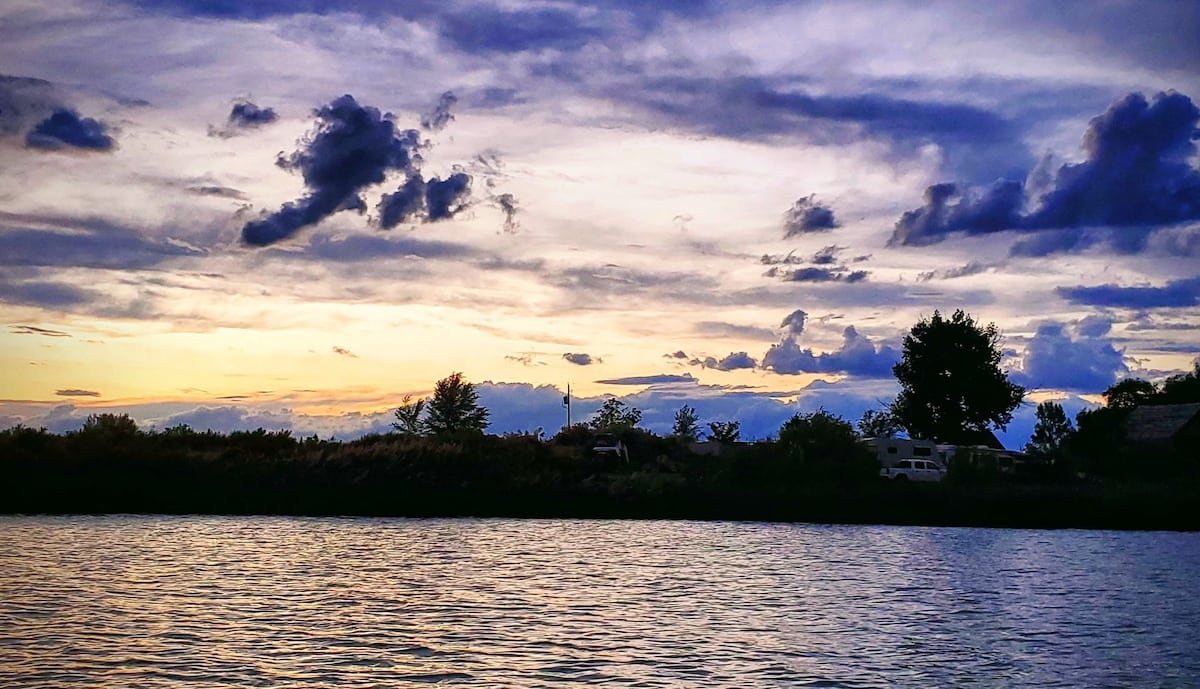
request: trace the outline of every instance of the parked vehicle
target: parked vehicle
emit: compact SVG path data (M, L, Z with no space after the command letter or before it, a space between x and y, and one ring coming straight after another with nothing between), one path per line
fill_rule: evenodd
M615 435L607 433L596 434L592 447L592 452L598 454L611 454L628 461L628 452L624 444Z
M931 460L905 459L890 467L885 467L880 470L880 477L892 480L905 481L909 480L918 481L939 482L944 479L946 471L942 466Z

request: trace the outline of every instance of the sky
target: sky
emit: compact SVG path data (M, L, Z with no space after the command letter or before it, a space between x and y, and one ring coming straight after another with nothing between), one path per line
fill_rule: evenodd
M790 415L823 409L851 420L890 401L904 334L920 319L960 308L1003 332L1004 368L1029 394L1001 439L1018 448L1029 438L1036 402L1053 398L1073 414L1126 376L1157 380L1191 369L1200 353L1200 7L1190 0L1075 2L612 2L304 0L118 2L9 0L0 10L0 423L69 431L93 413L129 413L143 428L280 429L343 439L386 430L404 395L427 396L437 380L457 370L477 386L496 433L558 429L566 420L561 398L570 383L576 422L614 395L643 411L645 426L665 434L677 409L689 403L706 422L739 420L745 438L769 438Z

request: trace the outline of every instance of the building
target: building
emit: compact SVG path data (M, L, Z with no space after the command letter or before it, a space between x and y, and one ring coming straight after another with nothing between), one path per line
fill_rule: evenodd
M1182 451L1189 448L1200 455L1200 403L1167 405L1141 405L1132 409L1124 422L1124 437L1127 445L1141 449L1165 450L1174 449Z

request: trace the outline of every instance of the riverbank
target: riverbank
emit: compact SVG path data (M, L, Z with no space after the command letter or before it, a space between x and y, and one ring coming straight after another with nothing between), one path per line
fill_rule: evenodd
M0 513L111 513L328 515L410 517L530 517L678 519L1039 528L1200 530L1200 481L1194 471L1155 482L1109 479L1082 481L1068 475L1015 476L952 475L941 485L882 481L872 458L849 444L785 447L773 442L741 445L715 456L692 455L685 444L647 434L631 438L631 461L593 454L582 444L541 441L530 436L425 438L386 435L345 442L294 439L285 433L130 433L117 437L80 434L61 436L27 429L0 433Z

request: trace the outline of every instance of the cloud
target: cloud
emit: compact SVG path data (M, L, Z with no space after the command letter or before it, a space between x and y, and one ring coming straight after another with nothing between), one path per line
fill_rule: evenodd
M245 200L249 197L243 192L233 188L214 185L201 185L188 187L184 190L197 195L206 196L210 196L240 200Z
M419 174L413 174L393 193L383 195L377 207L379 214L379 225L386 229L392 228L401 223L420 220L424 211L426 187L423 177Z
M1124 287L1114 284L1094 286L1057 287L1055 291L1062 298L1070 302L1086 306L1136 308L1185 308L1200 305L1200 277L1173 280L1161 287Z
M357 193L365 187L383 182L388 171L401 170L412 175L420 146L419 133L414 130L398 131L390 114L383 115L375 108L361 105L350 95L345 95L314 111L318 122L299 150L278 159L277 164L286 170L300 170L310 193L298 201L286 204L275 213L263 219L250 222L243 227L243 240L250 245L263 246L288 238L302 228L316 223L347 205L355 205Z
M436 221L450 218L462 210L468 205L467 198L470 193L471 177L462 171L449 175L444 181L436 177L429 181L426 191L426 201L428 209L428 216L431 221Z
M6 278L0 276L0 302L34 306L53 309L71 307L91 302L96 298L96 294L88 290L72 285L57 282L29 281L10 281Z
M905 212L896 223L889 245L922 245L941 241L950 233L985 234L1009 229L1040 233L1013 245L1013 256L1043 256L1053 253L1083 249L1103 241L1122 253L1142 252L1157 227L1200 219L1200 172L1193 165L1199 109L1188 96L1170 91L1157 93L1149 102L1141 93L1131 93L1091 120L1083 138L1084 162L1055 167L1049 157L1031 171L1024 183L1004 178L981 190L944 182L927 188L923 207ZM1185 236L1172 239L1190 246L1194 238Z
M445 127L449 122L454 120L454 117L450 110L453 105L457 103L457 98L452 92L448 91L441 95L438 102L431 111L422 115L420 121L422 127L434 131L439 131Z
M1028 389L1046 389L1094 393L1102 391L1128 372L1123 353L1115 348L1109 340L1085 335L1078 338L1072 338L1062 323L1048 323L1040 326L1024 350L1021 369L1012 373L1009 378ZM1077 329L1095 332L1094 322Z
M917 279L920 282L925 282L936 279L939 280L945 280L969 276L982 273L990 270L993 266L973 260L964 265L956 267L919 273Z
M344 263L353 263L387 258L408 257L435 258L456 258L474 256L478 252L465 245L435 240L423 240L406 236L395 236L388 234L334 236L318 232L310 238L301 255L309 258ZM296 255L291 251L279 251L274 254L281 257Z
M519 223L516 218L519 211L517 200L513 194L509 193L503 193L491 197L491 202L498 206L505 216L503 227L504 231L510 233L516 232L519 227Z
M26 334L53 337L72 337L69 333L62 331L48 329L27 325L10 325L10 334Z
M1081 336L1087 338L1096 338L1104 336L1110 332L1114 321L1109 315L1091 314L1074 323L1074 329Z
M100 392L82 389L69 389L59 389L54 393L56 396L67 397L101 397Z
M839 226L831 209L816 202L814 194L801 198L796 201L793 207L784 214L784 237L789 238L797 235L830 230Z
M356 354L349 350L340 346L333 346L332 349L333 352L341 356L352 358L358 358Z
M867 279L869 272L864 270L849 271L845 266L836 266L831 268L815 267L806 267L789 270L782 270L772 267L763 275L770 277L777 277L786 282L836 282L857 283Z
M210 126L208 132L209 136L228 138L234 136L243 131L256 129L278 121L278 114L270 107L261 107L250 101L242 99L235 101L227 118L225 126L220 129Z
M603 363L602 359L598 357L593 357L589 354L585 353L564 353L562 356L563 359L571 363L582 366Z
M724 371L728 371L742 369L755 369L758 365L757 361L745 351L731 353L719 360L710 356L704 358L703 360L696 358L691 359L688 363L691 365L699 366L703 368Z
M600 380L594 381L598 384L638 386L645 385L675 383L686 383L695 382L695 378L689 374L678 375L666 374L658 374L660 375L637 376Z
M693 324L693 331L697 333L708 337L723 338L727 337L759 340L773 340L776 336L776 332L769 328L716 321L704 321Z
M61 106L54 85L50 82L42 79L5 75L0 75L0 135L15 135L37 122L44 119Z
M848 375L875 378L884 378L892 376L892 368L900 357L899 352L888 345L876 345L867 338L860 335L852 325L843 330L843 342L839 349L827 353L817 354L810 348L800 348L794 334L786 334L779 344L773 345L762 357L762 368L781 374L820 373L844 373Z
M63 108L56 111L27 134L25 141L26 147L47 150L60 150L66 148L72 148L90 151L112 151L116 145L115 140L107 134L108 125L91 118L81 117L75 110Z
M204 255L202 251L173 242L146 238L137 229L94 218L73 219L0 213L0 266L49 266L129 269L153 267L173 258Z
M786 335L795 338L800 336L803 332L806 324L807 312L798 309L788 314L781 322L780 328L784 330Z

